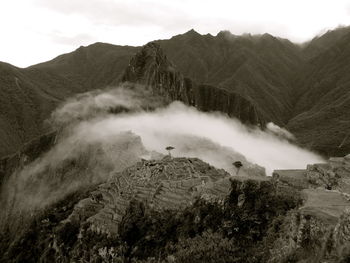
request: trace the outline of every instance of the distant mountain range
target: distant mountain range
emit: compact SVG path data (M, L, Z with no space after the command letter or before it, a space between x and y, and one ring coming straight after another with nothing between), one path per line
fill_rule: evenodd
M236 36L224 30L215 36L209 34L202 35L193 30L166 40L158 40L141 47L119 46L101 43L79 48L73 52L62 55L50 61L25 68L18 68L6 63L0 63L0 157L18 150L24 143L48 131L44 121L58 104L72 95L117 84L122 80L142 83L150 85L158 92L172 100L179 100L205 111L220 111L249 124L257 124L263 127L266 123L271 122L286 128L296 135L298 143L326 155L346 155L350 150L350 28L338 28L301 45L268 34Z

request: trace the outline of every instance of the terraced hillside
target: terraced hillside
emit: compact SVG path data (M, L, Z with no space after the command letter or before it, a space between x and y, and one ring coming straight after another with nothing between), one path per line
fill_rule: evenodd
M91 193L91 197L79 201L74 210L67 220L70 221L79 220L79 218L86 217L86 222L89 222L93 231L113 235L118 233L118 227L131 201L136 200L144 203L157 210L162 210L166 209L177 210L185 208L194 202L195 198L205 195L205 197L215 200L219 199L223 200L230 190L229 174L223 170L218 170L198 159L192 158L171 158L168 156L161 160L143 161L117 174L112 174L107 183L99 185L97 189Z
M101 184L87 188L82 188L34 216L29 226L18 231L14 237L8 232L3 232L6 237L0 247L2 251L2 259L11 262L22 260L33 262L39 258L52 261L75 259L83 259L89 262L95 260L104 260L110 262L121 260L133 260L138 263L147 260L172 260L178 262L201 262L216 253L221 255L222 262L231 262L251 258L249 262L287 262L293 259L309 262L345 262L350 256L350 216L349 212L350 206L349 191L344 185L350 177L348 158L332 159L329 163L311 165L303 171L275 171L274 177L231 176L223 170L218 170L196 158L172 158L167 156L160 160L142 160L120 172L111 173L109 179ZM23 248L32 252L23 254ZM331 191L329 182L333 182ZM290 175L297 175L297 180Z

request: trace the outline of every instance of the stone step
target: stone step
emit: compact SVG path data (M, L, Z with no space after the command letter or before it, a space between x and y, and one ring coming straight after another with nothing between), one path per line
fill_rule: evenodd
M123 217L125 213L124 214L114 213L113 216L113 221L119 224L122 220Z
M197 185L201 185L202 184L202 180L199 178L194 178L196 179L192 179L182 180L181 182L181 186L187 187L189 188Z
M182 200L187 201L191 199L191 196L188 194L181 194L174 192L161 190L160 193L160 195L165 197L168 198L178 200Z
M162 209L177 209L181 207L182 206L178 204L174 204L161 199L156 199L154 203L155 203L156 206Z
M126 200L120 197L118 198L116 198L115 202L115 206L118 207L127 208L129 205L129 201Z
M155 192L156 190L156 188L141 187L139 186L137 187L134 188L134 189L136 193L140 192L145 193L149 193L151 194Z
M157 195L155 198L156 201L162 200L161 201L172 205L177 206L182 203L186 203L186 201L184 200L178 200L166 197L167 196L161 195Z
M212 188L223 194L228 194L230 192L231 188L224 185L214 184Z
M141 201L143 200L150 199L153 197L153 194L143 193L140 192L136 194L135 197L137 199Z
M107 207L113 211L113 213L119 213L124 214L126 210L126 207L114 204L109 204L105 207Z
M177 186L171 187L173 186L164 185L162 182L161 189L167 189L167 190L181 193L185 193L189 192L189 188L187 187Z

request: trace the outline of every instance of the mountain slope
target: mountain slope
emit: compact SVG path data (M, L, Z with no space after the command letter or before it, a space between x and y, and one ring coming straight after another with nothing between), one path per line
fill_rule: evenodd
M192 30L182 35L178 35L168 40L157 41L169 58L185 76L190 78L201 84L203 83L223 88L228 91L238 94L255 103L258 107L264 111L269 120L281 125L285 124L291 112L291 107L290 98L292 95L294 78L292 72L294 72L303 61L300 51L301 49L287 40L277 38L267 34L253 36L249 35L237 36L225 31L220 32L217 36L203 35L203 36Z
M5 63L0 63L0 157L16 151L26 142L46 132L44 125L44 120L48 118L53 110L63 101L67 98L79 93L95 89L103 88L117 79L127 65L130 58L138 48L125 46L116 46L108 44L97 43L87 47L82 47L71 53L62 55L50 61L22 69Z
M306 59L311 59L315 57L329 48L336 42L338 41L347 34L350 33L350 27L340 27L333 30L329 30L325 33L312 39L311 41L305 44L304 43L303 54L308 58Z
M188 78L185 78L168 59L159 45L153 42L146 45L133 57L125 71L121 81L136 82L152 87L153 91L168 98L170 101L179 100L189 105L194 106L203 111L220 111L229 115L229 116L236 117L245 123L252 124L256 124L264 126L270 118L251 101L237 93L226 90L222 88L209 85L200 85Z
M138 47L124 46L120 46L103 43L96 43L85 47L81 47L73 52L59 56L52 60L32 66L26 69L30 72L38 70L48 74L52 73L73 83L82 87L84 91L98 88L102 88L112 83L116 79L118 79L130 60L130 58L138 49Z
M350 121L349 117L350 103L350 47L348 43L350 42L350 33L348 33L326 50L316 57L312 59L303 67L298 84L300 88L301 95L295 106L295 110L296 116L290 120L287 127L294 133L302 144L309 145L316 150L331 155L344 155L350 151Z
M0 155L3 155L21 147L23 143L31 139L44 133L42 126L42 121L47 117L49 113L59 102L60 98L41 89L37 82L29 75L28 75L22 70L8 64L0 63L0 120L1 125L0 126Z
M14 152L26 142L46 132L44 122L50 115L53 109L65 99L79 93L117 84L122 77L128 81L135 81L153 86L170 100L179 100L205 111L222 111L247 123L263 125L270 121L287 128L295 134L300 144L309 147L326 155L343 155L349 151L349 124L347 112L349 103L349 44L350 37L349 28L340 28L315 38L303 47L294 44L287 40L274 37L268 34L236 36L222 30L217 36L199 34L193 30L166 40L154 41L161 47L155 49L160 55L140 54L133 57L142 48L97 43L60 56L50 61L22 69L4 63L0 63L0 156ZM138 72L132 72L131 67L136 67Z

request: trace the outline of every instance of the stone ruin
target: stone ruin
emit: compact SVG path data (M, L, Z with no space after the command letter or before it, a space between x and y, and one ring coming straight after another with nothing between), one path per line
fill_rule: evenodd
M108 182L103 184L99 185L97 189L91 193L89 197L80 201L75 207L72 213L66 220L66 222L76 220L89 222L92 231L109 235L114 235L118 233L118 226L122 219L131 201L136 200L141 201L158 210L166 209L177 210L192 204L197 197L203 198L209 201L219 202L227 196L231 189L230 175L226 171L217 169L204 162L197 158L170 158L167 156L160 160L143 160L121 172L112 174Z

